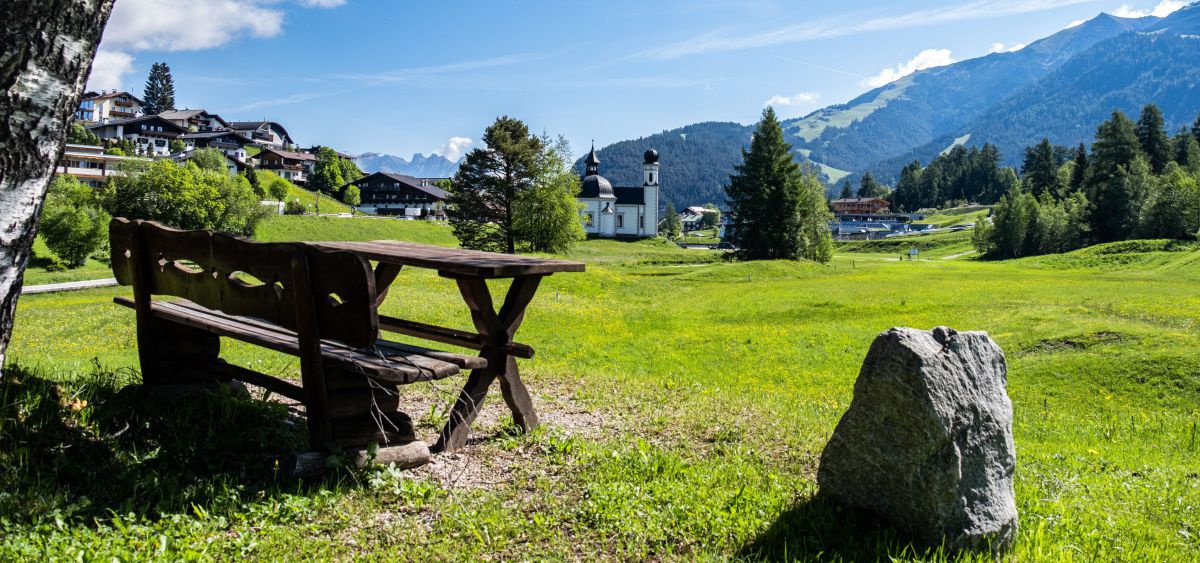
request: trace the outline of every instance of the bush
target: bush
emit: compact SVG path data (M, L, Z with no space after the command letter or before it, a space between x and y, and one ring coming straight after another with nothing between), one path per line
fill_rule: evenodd
M48 191L41 219L41 233L47 245L67 268L76 268L83 265L89 256L107 244L107 229L110 217L97 205L92 189L70 176L63 175L55 177Z
M202 229L209 228L242 235L251 235L256 225L271 214L270 210L260 205L260 200L244 177L231 175L223 168L219 171L204 170L192 163L178 164L167 159L153 162L125 162L119 173L111 177L101 196L104 209L112 215L129 218L154 220L180 229Z
M303 215L307 210L306 206L299 201L299 199L293 199L285 203L284 213L287 215Z
M351 185L345 189L342 198L344 203L353 207L358 206L361 202L361 194L359 189L355 186Z
M276 201L285 201L292 190L295 186L287 180L270 171L260 170L256 172L258 182L262 189L263 193Z

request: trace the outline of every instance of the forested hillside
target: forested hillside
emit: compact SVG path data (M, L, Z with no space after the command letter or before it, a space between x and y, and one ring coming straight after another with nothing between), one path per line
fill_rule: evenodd
M633 140L615 143L597 150L601 163L599 172L616 186L640 186L643 182L643 153L651 147L659 151L661 168L661 202L664 207L669 200L678 208L711 202L723 206L725 198L724 188L735 165L741 162L741 149L750 142L751 127L729 122L705 122ZM581 158L575 165L581 174L584 169Z
M1024 156L1024 148L1045 136L1056 145L1072 146L1093 141L1094 128L1089 125L1102 121L1116 109L1134 115L1147 103L1156 103L1162 111L1169 133L1191 124L1200 106L1200 39L1172 34L1128 33L1104 42L1073 58L1051 74L989 110L977 120L901 156L885 160L871 167L871 171L884 182L895 183L902 168L915 159L927 164L958 138L970 135L966 143L971 146L995 145L1001 153L1001 164L1018 167Z

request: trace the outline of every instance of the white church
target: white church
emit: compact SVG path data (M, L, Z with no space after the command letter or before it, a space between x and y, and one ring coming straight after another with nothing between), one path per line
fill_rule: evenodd
M659 173L658 152L652 148L644 153L643 175L644 181L641 187L613 187L607 179L599 175L599 160L593 147L585 162L586 169L578 199L585 207L581 214L587 234L603 237L654 237L658 235L659 207Z

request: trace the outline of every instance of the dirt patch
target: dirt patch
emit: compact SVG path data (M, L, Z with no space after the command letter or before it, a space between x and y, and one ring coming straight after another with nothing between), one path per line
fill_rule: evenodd
M1087 334L1051 339L1044 339L1021 351L1025 354L1034 353L1051 353L1067 351L1084 350L1098 345L1123 343L1133 339L1128 335L1115 332L1102 331Z

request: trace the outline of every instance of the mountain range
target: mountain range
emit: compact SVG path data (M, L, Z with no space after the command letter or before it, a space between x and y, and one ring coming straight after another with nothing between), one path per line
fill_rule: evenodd
M1200 7L1198 2L1164 17L1122 18L1105 14L1041 39L1017 51L996 53L914 73L867 92L846 103L830 106L781 123L799 161L811 162L831 184L870 171L885 182L894 183L902 167L916 159L925 164L954 144L997 144L1005 165L1020 166L1024 148L1046 137L1062 146L1091 142L1096 125L1117 108L1135 119L1143 104L1156 103L1162 111L1170 132L1193 121L1200 108ZM639 180L641 153L648 148L658 148L661 154L663 195L678 207L724 200L723 187L750 138L753 125L700 123L629 141L621 141L598 150L603 172L616 186ZM697 147L688 143L691 139L702 140Z
M399 156L367 152L356 157L356 162L361 170L367 173L380 172L396 173L421 178L444 178L453 176L462 160L452 161L440 155L434 154L426 156L421 153L415 153L411 159L407 160Z

